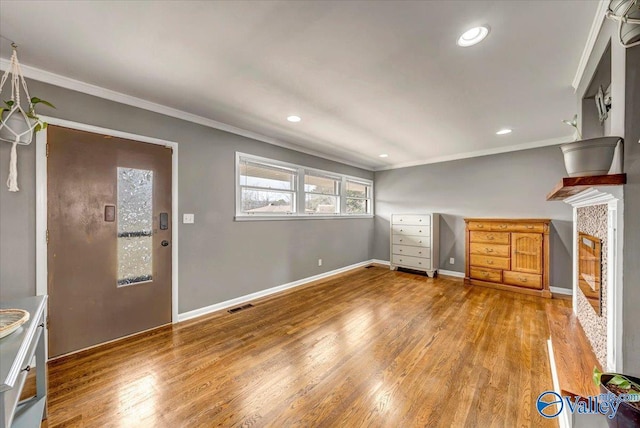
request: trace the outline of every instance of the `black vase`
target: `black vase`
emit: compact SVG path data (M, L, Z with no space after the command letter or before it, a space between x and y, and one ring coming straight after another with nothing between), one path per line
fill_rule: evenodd
M638 409L628 403L623 401L618 408L616 415L611 419L606 417L609 427L616 428L636 428L640 427L640 409ZM616 374L602 374L600 386L602 393L612 393L606 386L607 382ZM640 379L632 376L621 375L638 384L640 384Z

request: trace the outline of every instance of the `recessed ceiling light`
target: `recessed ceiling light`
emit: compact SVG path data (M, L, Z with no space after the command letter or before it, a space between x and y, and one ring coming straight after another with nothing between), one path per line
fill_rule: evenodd
M386 158L390 155L386 154L380 154L379 157L382 158Z
M300 122L301 120L301 118L300 117L295 115L290 115L292 116L288 116L287 119L290 122Z
M504 135L508 134L512 132L512 129L502 129L498 131L495 133L498 135Z
M465 47L473 46L481 41L488 35L489 31L489 26L478 26L470 29L464 32L460 37L457 42L458 46Z

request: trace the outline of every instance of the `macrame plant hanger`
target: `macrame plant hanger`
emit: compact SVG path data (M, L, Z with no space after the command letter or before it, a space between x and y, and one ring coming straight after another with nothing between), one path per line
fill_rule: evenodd
M4 86L8 79L11 81L11 95L8 110L5 110L0 118L0 140L12 143L10 156L9 175L7 181L7 185L10 192L16 192L19 190L17 180L17 144L29 145L33 137L33 132L39 122L35 117L35 112L17 56L17 46L12 42L13 53L11 57L9 67L7 68L0 81L0 96L3 92ZM26 112L21 105L21 91L23 91L28 104L28 109ZM7 101L0 97L1 102Z

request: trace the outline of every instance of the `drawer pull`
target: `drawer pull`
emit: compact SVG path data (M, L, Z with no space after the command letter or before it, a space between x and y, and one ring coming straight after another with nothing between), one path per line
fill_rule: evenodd
M487 235L487 239L492 241L493 240L495 239L494 235Z
M485 251L488 253L490 253L494 252L494 249L489 248L485 248Z
M492 265L494 264L494 261L492 260L487 260L487 264Z
M28 365L22 370L28 372L32 369L31 368L30 365Z
M505 224L501 224L499 227L502 229L506 229L507 227L507 225Z
M535 227L532 225L527 225L526 228L528 229L532 229Z
M518 277L518 280L522 282L527 282L527 278L523 277Z
M399 242L403 242L403 239L399 239Z
M421 220L423 219L419 219L419 222L423 221Z
M422 230L419 230L419 233L422 233Z
M400 229L400 232L403 232L403 229Z
M399 248L399 252L402 252L404 250L400 249Z
M399 259L400 262L404 261L402 260L404 259Z
M478 224L477 227L480 228L484 228L484 225L482 224Z
M487 272L483 272L483 276L486 278L489 277L489 273Z
M420 256L422 253L420 250L419 252Z
M417 263L420 265L423 263L419 262Z

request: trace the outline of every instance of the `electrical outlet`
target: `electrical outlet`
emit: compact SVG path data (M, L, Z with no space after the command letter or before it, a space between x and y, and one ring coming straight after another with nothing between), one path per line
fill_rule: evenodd
M449 262L451 265L455 264L455 260L454 258L450 258L449 261Z
M322 258L318 259L318 266L322 266L322 259L320 259Z
M194 218L194 214L183 214L183 224L193 224L195 219Z

